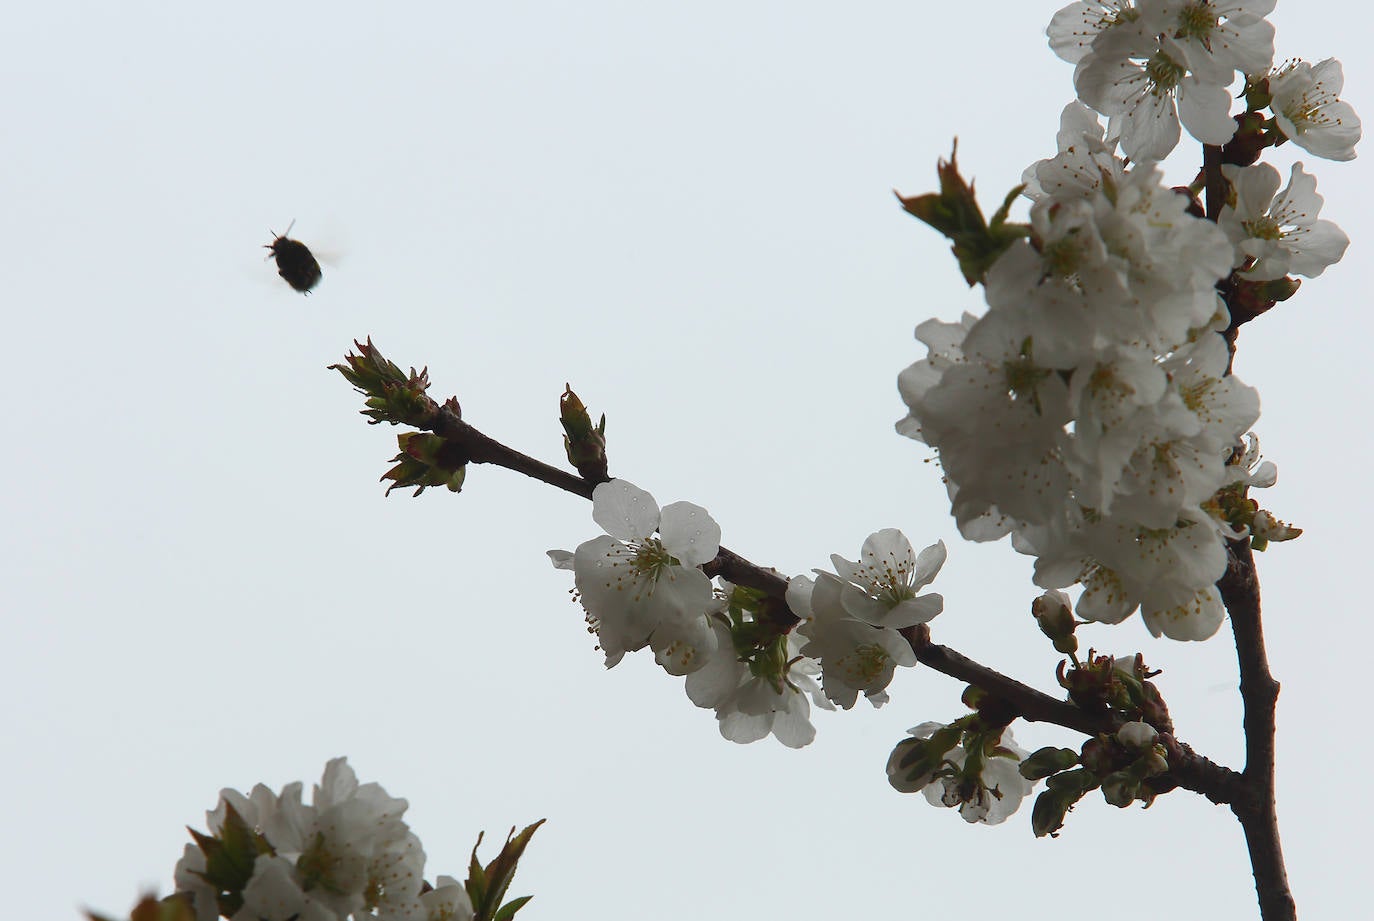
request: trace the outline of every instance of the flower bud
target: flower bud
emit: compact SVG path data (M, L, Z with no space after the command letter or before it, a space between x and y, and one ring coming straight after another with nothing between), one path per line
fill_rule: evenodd
M1155 745L1138 760L1137 764L1139 772L1148 777L1156 776L1166 772L1169 768L1169 764L1165 750L1162 745Z
M1050 776L1046 782L1046 790L1037 798L1032 811L1032 825L1035 837L1054 836L1063 823L1066 813L1090 790L1097 786L1097 782L1090 772L1079 768Z
M1030 755L1020 763L1018 770L1024 778L1034 781L1056 774L1078 764L1078 754L1071 749L1064 748L1044 747Z
M560 400L560 422L565 431L564 441L565 451L569 460L584 478L597 482L607 479L608 464L606 453L605 433L606 419L603 413L597 426L593 427L585 406L567 384Z
M1139 780L1128 771L1117 771L1106 776L1101 783L1102 794L1107 802L1119 808L1124 808L1128 806L1135 800L1140 784Z
M1078 643L1074 633L1076 623L1071 611L1067 596L1058 590L1051 589L1045 592L1032 603L1032 612L1042 632L1053 641L1054 648L1061 653L1072 654L1077 652Z
M962 724L967 718L947 726L937 722L924 723L910 730L914 737L904 739L897 744L888 760L887 769L890 784L901 792L917 792L932 783L936 773L946 768L946 754L959 744L963 734Z
M1116 733L1117 740L1128 750L1134 753L1140 753L1152 748L1159 733L1147 723L1139 721L1124 724Z
M1099 776L1107 773L1113 768L1116 752L1108 737L1100 736L1086 741L1082 747L1080 762L1086 769Z

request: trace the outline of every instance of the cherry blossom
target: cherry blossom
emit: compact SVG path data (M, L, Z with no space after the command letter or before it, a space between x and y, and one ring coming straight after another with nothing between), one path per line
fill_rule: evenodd
M1292 165L1288 186L1279 192L1280 173L1272 165L1260 164L1244 168L1226 165L1221 168L1234 189L1234 202L1224 207L1217 222L1236 246L1245 278L1261 281L1281 278L1292 273L1316 278L1329 266L1340 260L1349 244L1349 238L1333 221L1317 219L1324 201L1316 191L1316 178L1305 172L1301 162Z
M923 723L909 730L910 738L898 743L888 761L887 770L890 784L901 792L921 792L932 805L958 809L962 818L969 823L1000 824L1016 811L1034 786L1018 770L1019 764L1029 753L1016 745L1010 729L986 731L973 729L964 732L962 719L958 724Z
M577 590L610 667L618 663L625 653L649 645L655 632L673 623L674 638L692 630L688 624L705 616L715 603L710 580L698 567L714 558L719 548L720 528L705 509L687 502L672 503L661 510L652 495L621 479L598 484L593 493L593 518L608 534L582 543L571 556ZM568 568L567 551L550 551L555 566Z
M1300 60L1287 63L1269 77L1268 86L1272 97L1271 108L1278 126L1284 135L1299 146L1318 157L1340 161L1355 159L1354 147L1362 135L1361 122L1353 107L1339 99L1344 83L1342 66L1338 60L1329 58L1314 65Z

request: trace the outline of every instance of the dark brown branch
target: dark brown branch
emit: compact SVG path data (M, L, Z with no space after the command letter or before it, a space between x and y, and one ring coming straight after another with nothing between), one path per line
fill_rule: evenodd
M597 483L544 463L515 450L489 437L461 419L456 412L447 407L440 407L434 417L429 429L446 440L467 462L492 464L507 468L590 500Z
M1243 773L1245 795L1230 804L1243 829L1255 879L1263 921L1289 921L1296 918L1296 908L1287 879L1280 843L1275 800L1275 753L1276 705L1280 685L1269 671L1260 615L1260 592L1253 553L1246 539L1229 543L1230 566L1218 585L1230 617L1237 648L1246 746L1246 764Z
M1197 753L1187 744L1179 742L1170 735L1161 733L1160 738L1168 751L1169 772L1152 785L1158 793L1168 792L1170 780L1180 788L1196 792L1218 805L1234 803L1246 795L1243 776L1232 769L1224 767Z
M468 463L487 463L506 468L590 500L597 483L534 459L491 438L459 418L456 412L446 407L439 407L430 430L446 439ZM708 575L719 576L739 585L757 589L782 601L788 581L775 571L758 567L726 548L721 546L715 559L705 567Z
M1214 145L1203 145L1204 161L1203 165L1206 219L1216 222L1226 201L1226 180L1222 173L1223 152L1221 147Z
M951 648L930 642L930 628L924 624L900 631L910 644L918 659L923 664L956 679L975 686L1012 705L1021 717L1029 721L1053 723L1091 736L1103 733L1112 734L1120 725L1109 712L1089 713L1073 703L1057 699L970 659Z
M1091 713L1071 702L1055 698L981 664L948 647L931 642L929 628L923 625L901 631L924 666L978 687L1011 705L1020 717L1033 722L1051 723L1091 736L1114 733L1122 721L1107 711ZM467 462L499 465L590 500L596 483L531 458L491 438L460 419L450 408L440 408L428 429L448 440ZM1233 803L1241 790L1241 774L1210 761L1169 737L1171 771L1159 781L1166 788L1171 780L1175 786L1197 792L1216 803ZM775 570L763 568L722 546L715 559L703 567L707 574L762 591L769 597L783 603L788 581ZM783 630L797 622L795 615L782 611L787 620L777 623Z

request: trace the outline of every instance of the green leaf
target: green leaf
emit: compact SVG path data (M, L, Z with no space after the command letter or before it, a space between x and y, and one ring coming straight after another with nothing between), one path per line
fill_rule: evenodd
M517 911L533 898L533 896L523 896L509 902L498 911L493 917L492 921L507 921L514 916Z
M198 874L215 889L221 913L228 917L236 913L242 906L242 892L251 878L257 856L275 854L273 848L262 835L253 830L231 804L226 803L226 817L217 836L210 836L188 828L206 859L206 869Z
M949 161L939 161L937 168L940 184L940 192L906 198L897 194L904 210L926 223L954 242L952 248L967 283L971 286L984 280L990 267L1015 240L1028 235L1029 225L1010 223L1006 219L1012 203L1025 187L1020 186L1010 191L993 217L991 227L985 220L977 202L973 183L964 180L957 169L957 141Z
M536 830L546 820L542 819L521 831L518 835L514 835L514 830L499 854L486 867L487 878L490 888L488 895L488 905L497 906L503 898L513 878L519 859Z
M470 859L468 880L464 884L476 914L479 918L486 904L486 897L488 882L486 874L476 855L477 848L481 843L484 833L480 833L474 846Z

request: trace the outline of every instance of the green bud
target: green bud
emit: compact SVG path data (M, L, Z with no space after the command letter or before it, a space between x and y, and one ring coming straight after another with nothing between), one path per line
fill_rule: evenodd
M940 727L926 739L908 737L898 742L888 760L887 769L889 783L900 792L918 792L934 780L935 776L946 767L946 754L958 744L963 734L962 729L955 725Z
M1046 790L1038 796L1032 810L1032 825L1035 837L1055 836L1064 823L1067 812L1089 791L1097 786L1097 780L1088 771L1077 769L1056 774L1046 779Z
M570 462L585 479L599 482L608 478L608 465L605 450L605 433L606 419L603 413L597 426L593 427L585 406L566 383L565 391L560 400L560 422L565 432L564 439L565 451Z
M1081 752L1080 763L1096 775L1101 776L1112 770L1116 758L1117 750L1110 739L1104 735L1087 740L1083 745Z
M1138 771L1143 777L1152 777L1166 772L1169 768L1167 757L1167 750L1161 745L1155 745L1151 750L1143 755L1136 763Z
M418 372L412 367L407 375L399 367L382 356L369 339L366 344L354 342L358 354L350 353L345 357L346 364L331 365L330 369L339 371L356 389L367 397L362 413L370 418L370 425L385 422L424 427L433 419L438 405L425 394L430 385L426 368ZM445 406L456 411L457 401L451 401Z
M1078 753L1066 748L1043 747L1032 754L1021 762L1018 769L1024 778L1033 781L1045 778L1065 770L1079 763Z
M961 702L971 710L977 710L979 707L988 697L987 693L980 688L974 685L968 685L963 692L961 696Z
M465 479L465 458L456 456L454 446L440 436L425 432L408 432L398 436L398 445L402 452L391 459L396 464L380 478L393 481L387 489L387 495L394 488L416 486L415 496L432 486L442 486L453 492L459 492Z
M1107 802L1120 808L1124 808L1128 806L1134 801L1139 790L1140 782L1129 770L1112 772L1102 779L1101 787L1104 798Z
M1078 651L1078 642L1074 634L1077 624L1069 606L1067 596L1056 590L1049 590L1036 598L1032 605L1032 612L1042 633L1052 640L1056 651L1071 655Z

